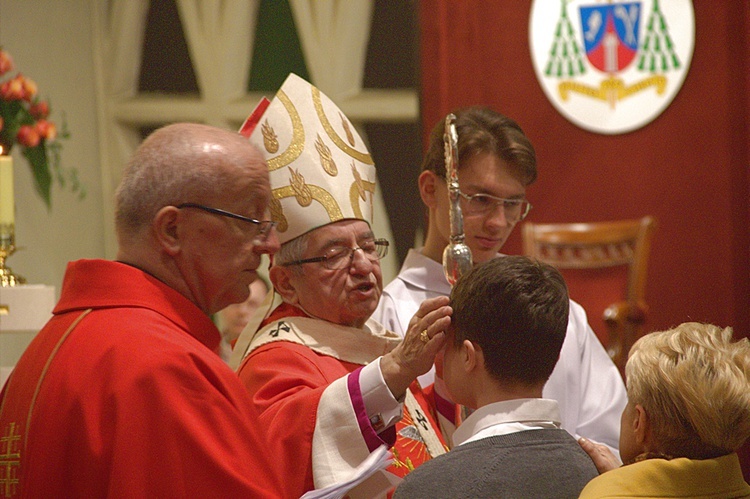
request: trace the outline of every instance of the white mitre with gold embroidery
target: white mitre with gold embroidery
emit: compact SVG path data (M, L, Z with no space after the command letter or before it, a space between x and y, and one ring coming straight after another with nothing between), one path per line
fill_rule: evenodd
M329 98L308 82L294 74L290 74L271 102L264 98L239 131L262 151L268 165L272 194L270 207L272 219L278 223L277 227L280 243L285 243L311 230L342 219L361 219L371 224L376 177L374 163L363 141L349 120Z

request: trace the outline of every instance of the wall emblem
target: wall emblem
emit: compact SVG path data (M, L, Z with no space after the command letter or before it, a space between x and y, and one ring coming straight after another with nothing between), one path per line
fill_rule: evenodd
M536 76L549 100L564 117L578 126L590 131L605 134L625 133L645 126L661 114L676 96L687 74L693 51L695 30L693 6L690 0L643 0L639 1L593 0L533 0L529 27L530 47Z

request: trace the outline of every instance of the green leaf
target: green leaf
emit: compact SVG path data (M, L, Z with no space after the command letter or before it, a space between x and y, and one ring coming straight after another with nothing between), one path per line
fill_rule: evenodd
M40 144L32 148L24 148L22 152L29 162L34 178L36 190L42 198L48 209L51 209L51 187L52 179L48 164L47 155L44 140Z

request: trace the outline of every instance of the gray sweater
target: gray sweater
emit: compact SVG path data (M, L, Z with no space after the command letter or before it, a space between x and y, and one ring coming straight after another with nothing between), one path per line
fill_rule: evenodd
M425 463L407 475L394 494L394 499L441 498L577 498L587 482L598 475L595 465L572 436L562 429L539 429L519 432L500 436L492 436L460 445L449 452Z

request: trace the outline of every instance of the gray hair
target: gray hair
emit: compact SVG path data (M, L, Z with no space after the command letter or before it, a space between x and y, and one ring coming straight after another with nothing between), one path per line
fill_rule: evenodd
M280 249L274 256L274 265L282 265L286 263L303 259L305 253L309 245L310 236L310 232L307 232L281 245ZM302 274L302 270L301 266L290 266L291 271L298 275Z

